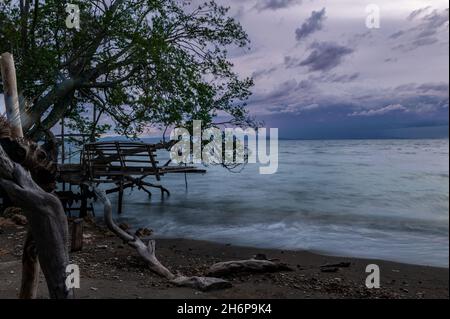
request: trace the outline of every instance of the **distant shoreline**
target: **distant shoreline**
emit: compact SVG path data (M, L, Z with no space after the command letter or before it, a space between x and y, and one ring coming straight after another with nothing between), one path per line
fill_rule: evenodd
M392 137L382 138L378 137L372 138L283 138L279 138L280 141L365 141L363 140L372 141L390 141L388 140L397 141L395 140L405 141L412 140L410 141L423 140L449 140L449 136L445 137L419 137L415 138L407 137L409 138L396 137ZM124 140L130 140L132 139L121 136L110 136L106 137L99 138L103 141ZM162 140L162 137L140 137L136 140L151 141L158 141Z

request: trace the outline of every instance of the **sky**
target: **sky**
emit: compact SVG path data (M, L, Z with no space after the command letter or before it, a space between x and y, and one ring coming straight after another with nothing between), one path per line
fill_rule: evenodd
M278 127L282 138L392 138L448 137L449 71L449 13L447 1L403 0L343 0L337 1L303 0L221 0L219 2L230 7L230 14L240 21L252 41L250 50L231 50L230 54L236 71L243 76L254 76L255 86L248 107L252 115L264 121L267 127ZM379 7L380 19L379 28L367 28L366 23L367 16L366 7L371 4Z
M220 4L231 7L229 14L238 20L249 35L251 42L251 49L230 49L229 53L236 70L241 76L253 76L255 83L252 96L248 102L248 108L252 116L264 122L266 127L279 128L279 136L283 138L323 139L358 138L425 138L448 137L449 111L449 10L447 0L369 0L217 0ZM379 28L367 28L367 5L376 5L380 14ZM149 130L150 135L161 133Z

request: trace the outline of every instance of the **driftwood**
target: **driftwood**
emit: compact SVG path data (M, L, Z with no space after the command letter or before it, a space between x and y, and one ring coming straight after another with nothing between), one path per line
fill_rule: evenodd
M22 208L30 224L30 235L34 240L38 254L39 263L45 276L49 292L51 298L63 299L71 297L72 293L68 291L65 284L66 274L66 268L69 262L67 243L68 243L68 231L67 220L62 205L57 197L45 191L35 183L29 172L26 171L22 166L11 161L0 145L0 185L6 192L11 201L18 207ZM33 265L28 273L29 277L24 277L30 290L23 293L24 296L33 297L35 293L36 269Z
M131 235L118 226L114 221L112 217L112 206L104 191L94 188L97 197L104 205L104 216L105 222L109 230L110 230L130 246L136 249L138 253L147 263L150 269L155 273L167 279L174 284L180 286L189 287L204 291L227 288L231 287L231 283L222 279L211 277L188 277L178 274L176 275L159 262L155 255L155 241L150 240L147 246L139 237Z
M289 271L293 271L287 264L276 261L257 259L249 259L251 260L230 261L217 263L211 266L208 272L208 275L215 276L226 276L238 273L257 273L268 272Z

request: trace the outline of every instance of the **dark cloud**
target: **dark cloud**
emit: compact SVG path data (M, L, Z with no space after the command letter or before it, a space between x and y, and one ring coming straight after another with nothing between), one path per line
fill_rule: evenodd
M322 82L335 83L347 83L352 82L356 80L360 77L360 73L358 72L354 72L356 73L346 74L340 74L340 75L335 73L329 74L323 74L319 76L315 77L312 77L313 80Z
M310 17L303 23L301 27L296 29L296 37L297 41L300 41L305 38L317 31L321 30L323 27L323 23L326 18L326 11L324 7L322 10L318 11L314 11L312 12Z
M271 10L276 10L289 7L293 5L300 4L302 3L302 0L258 0L257 2L256 8L261 11L264 10L270 9Z
M393 104L380 108L372 109L361 111L356 111L352 113L349 114L349 116L363 116L367 117L374 116L380 116L393 112L407 112L408 110L403 105L399 104Z
M417 86L417 89L424 93L433 92L438 92L449 95L449 84L447 83L426 83Z
M412 83L401 85L396 87L395 90L396 91L404 93L414 93L418 95L426 94L439 95L448 98L449 94L449 84L441 82L432 82L420 84Z
M430 10L431 8L431 6L427 6L427 7L422 8L412 11L410 15L407 18L407 20L413 20L424 13Z
M424 7L426 8L419 9L412 12L407 19L416 25L406 30L400 30L390 35L391 39L398 41L403 38L406 38L406 42L396 45L393 49L399 49L403 51L410 51L425 46L431 45L439 42L438 36L440 31L443 30L444 26L448 25L449 17L449 10L448 8L441 11L437 10L432 10L430 13L431 7Z
M286 56L284 59L284 63L285 67L289 69L292 68L298 67L301 62L302 61L298 58L290 56Z
M398 31L394 33L391 35L390 36L391 39L396 39L400 37L405 34L405 31L401 30L399 31Z
M257 79L262 78L271 74L277 70L277 67L272 67L268 69L264 69L253 72L252 77L252 78Z
M431 45L438 42L439 41L437 38L429 37L425 37L423 38L419 38L415 40L411 43L411 49L416 48L423 46Z
M394 58L390 57L392 58L386 58L384 61L385 63L396 62L398 61L398 58Z
M314 42L310 47L311 52L307 58L301 62L300 62L299 66L303 66L308 67L310 72L315 71L328 71L336 67L342 63L344 57L354 52L354 50L348 47L340 45L336 43L332 42Z

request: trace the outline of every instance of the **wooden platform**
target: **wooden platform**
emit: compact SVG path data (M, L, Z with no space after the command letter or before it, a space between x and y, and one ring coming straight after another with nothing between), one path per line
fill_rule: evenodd
M79 185L84 182L105 183L116 183L118 179L123 177L150 176L155 176L158 181L166 174L173 173L206 173L206 170L190 166L170 166L170 162L160 167L156 152L164 147L160 144L150 144L126 142L100 142L100 143L85 144L82 151L79 164L68 164L58 165L58 181L75 184Z
M161 144L151 144L127 142L98 142L84 145L80 158L80 164L62 164L58 166L57 180L62 183L66 183L80 187L80 194L73 194L73 199L77 200L81 198L82 202L80 210L80 215L85 214L87 207L86 200L92 196L88 190L88 185L95 184L114 184L114 187L107 190L107 193L119 192L119 214L122 210L123 191L127 188L135 187L152 195L148 188L156 188L160 189L162 195L171 193L161 185L152 183L148 181L148 177L154 177L158 183L163 175L176 173L195 174L205 174L206 170L190 166L178 165L171 165L171 160L161 166L157 158L157 151L165 149L165 145ZM70 202L70 192L60 192L61 197L67 202Z

